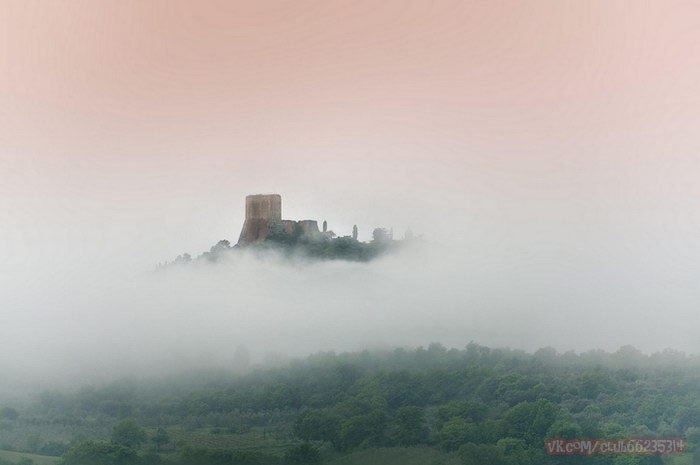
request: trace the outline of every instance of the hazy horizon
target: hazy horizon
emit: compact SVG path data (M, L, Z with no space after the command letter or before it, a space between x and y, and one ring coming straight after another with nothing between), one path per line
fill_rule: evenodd
M433 341L460 348L469 342L531 350L550 345L560 351L613 350L628 343L648 353L670 348L698 355L700 243L700 87L698 5L682 2L653 2L632 8L626 2L437 2L291 2L42 2L8 1L0 20L0 365L29 378L41 373L122 374L151 363L191 359L205 362L242 344L257 354L275 352L301 355L319 351L425 345ZM344 236L357 223L363 241L377 225L424 235L430 246L364 264L335 261L296 264L249 258L211 267L188 267L154 277L154 266L186 252L197 256L223 238L235 243L243 223L245 194L281 193L283 218L327 220L330 229Z

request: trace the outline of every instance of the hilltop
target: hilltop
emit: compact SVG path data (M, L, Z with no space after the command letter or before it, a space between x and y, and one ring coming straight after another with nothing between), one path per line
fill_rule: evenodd
M259 194L246 196L245 220L237 243L233 246L229 240L221 240L207 251L194 258L188 253L180 255L173 261L160 266L186 264L194 261L217 262L232 257L237 252L244 250L256 252L277 252L283 256L316 260L341 260L367 262L374 259L387 252L396 250L405 244L416 240L409 231L403 240L394 240L393 229L377 228L373 230L371 242L358 241L358 227L353 225L352 235L338 236L334 231L329 230L325 220L320 230L316 220L294 220L282 219L281 206L281 196L277 194Z

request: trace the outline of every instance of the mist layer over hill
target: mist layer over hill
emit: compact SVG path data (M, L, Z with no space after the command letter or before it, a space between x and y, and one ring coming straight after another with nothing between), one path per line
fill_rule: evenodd
M537 266L539 258L520 253L520 262L513 260L513 251L483 250L425 243L383 256L372 262L312 261L282 257L273 252L244 252L215 263L205 261L138 275L106 270L88 270L24 287L5 288L0 360L7 384L23 383L41 387L106 380L125 375L170 372L193 366L230 367L237 347L246 346L255 362L273 361L323 350L355 350L374 347L416 346L438 341L450 347L463 347L470 341L533 350L550 344L561 351L600 348L612 351L627 343L648 352L668 348L697 352L697 342L685 304L661 309L652 297L669 291L660 283L637 288L634 294L611 288L606 275L597 275L579 263L555 267Z

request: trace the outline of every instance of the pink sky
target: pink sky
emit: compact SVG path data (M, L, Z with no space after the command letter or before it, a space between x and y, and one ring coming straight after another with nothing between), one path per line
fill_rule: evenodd
M178 148L220 143L223 148L233 140L254 152L263 139L309 138L315 144L343 133L357 138L382 136L388 139L447 138L457 143L479 142L513 148L541 143L543 139L560 141L668 126L697 116L700 80L699 6L690 2L365 2L128 2L48 2L6 1L0 20L0 100L4 156L53 158L84 158L100 154L120 162L136 154L161 161L178 159ZM227 157L253 156L230 153Z
M692 2L572 2L550 1L511 2L303 1L281 2L76 1L56 2L7 1L0 16L0 212L12 241L38 240L50 229L58 241L62 230L70 244L96 235L153 251L152 242L162 245L149 259L206 248L215 238L235 238L242 219L243 195L254 192L283 193L286 216L324 218L344 231L357 221L363 233L380 222L436 233L435 221L450 214L471 220L465 229L496 228L519 215L537 215L560 226L570 214L587 215L595 227L647 208L651 215L630 220L650 221L697 196L700 100L700 6Z

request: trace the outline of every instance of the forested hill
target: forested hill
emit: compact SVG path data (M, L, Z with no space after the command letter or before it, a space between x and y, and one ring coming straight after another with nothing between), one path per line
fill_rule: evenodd
M557 354L553 349L542 349L532 354L506 349L491 349L471 343L463 350L448 350L436 343L426 349L383 351L342 354L320 353L282 368L250 370L247 374L211 373L158 382L121 382L67 394L47 392L28 406L4 406L2 424L3 448L65 454L63 464L150 464L162 463L186 465L314 463L350 463L359 454L380 454L384 451L431 454L436 463L474 465L566 463L616 464L697 463L700 452L692 452L700 436L700 364L698 359L671 351L646 356L627 346L614 353ZM546 457L543 441L551 437L609 439L660 436L687 436L690 451L685 456L664 458L638 456ZM25 437L37 439L28 446Z
M386 253L398 250L403 247L409 245L415 246L423 242L420 238L416 238L400 240L386 239L363 242L348 236L331 238L313 239L283 235L271 236L265 242L241 247L237 245L232 246L228 240L221 240L208 251L201 254L194 258L188 253L184 253L172 261L159 265L160 269L176 265L183 265L191 263L214 263L236 258L236 254L245 251L256 253L277 253L280 257L310 260L340 260L362 262L368 262Z

